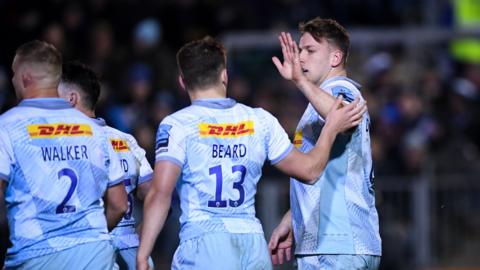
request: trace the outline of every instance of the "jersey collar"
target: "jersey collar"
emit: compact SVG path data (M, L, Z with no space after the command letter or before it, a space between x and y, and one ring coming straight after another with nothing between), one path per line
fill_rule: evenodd
M23 107L32 107L46 109L64 109L73 108L70 103L68 103L65 99L61 98L32 98L30 99L23 99L18 105L18 106Z
M351 83L358 89L362 88L360 84L345 76L336 76L331 78L330 78L323 82L320 86L322 88L323 88L329 84L335 81L344 80L345 80Z
M199 99L192 101L192 105L202 106L204 107L216 109L225 109L233 107L236 103L236 101L230 98L213 98L209 99Z
M91 118L91 120L95 123L100 126L106 126L106 122L103 118L99 117L95 118Z

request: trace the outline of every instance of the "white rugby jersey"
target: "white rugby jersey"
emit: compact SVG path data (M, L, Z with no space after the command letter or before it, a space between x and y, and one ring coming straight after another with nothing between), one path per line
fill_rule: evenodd
M136 188L143 183L151 181L152 177L153 171L145 155L145 150L140 147L134 137L129 134L123 132L108 126L103 119L98 118L93 121L103 128L114 150L118 154L121 165L126 175L124 182L125 188L128 195L128 209L124 216L117 226L110 233L112 237L114 245L117 249L125 249L139 246L139 238L135 229L136 223L133 212L136 208L134 206Z
M267 158L274 164L282 160L293 148L285 131L271 114L260 108L252 108L229 99L206 99L193 101L192 105L165 118L159 126L156 142L156 161L169 160L182 168L181 175L176 187L179 194L182 213L180 218L181 228L180 237L182 241L210 232L249 233L263 233L262 227L255 215L254 201L257 183L261 175L264 162Z
M31 258L49 254L85 243L110 239L107 228L102 198L107 187L120 183L125 177L117 156L104 134L103 130L83 114L70 106L64 99L56 98L24 99L18 106L4 113L0 118L0 179L7 181L5 197L10 234L10 239L13 245L7 251L5 265L10 266L18 265Z
M378 224L378 216L375 206L375 199L373 183L373 173L369 129L369 116L366 112L361 123L351 135L337 134L326 168L315 185L304 184L292 178L290 192L292 220L296 246L295 254L301 255L314 254L352 254L381 255L381 243ZM319 136L324 124L324 120L315 110L311 104L309 104L298 125L293 143L303 152L307 152L313 148ZM341 76L331 78L323 83L320 87L334 96L342 95L346 101L350 102L361 95L358 89L360 85L345 77Z

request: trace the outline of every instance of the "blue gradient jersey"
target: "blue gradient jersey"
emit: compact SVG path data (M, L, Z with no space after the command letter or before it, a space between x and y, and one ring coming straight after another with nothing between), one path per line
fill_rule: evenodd
M107 228L102 198L107 187L120 183L125 177L117 156L104 134L103 130L80 112L70 106L65 100L57 98L25 99L20 104L0 116L0 179L6 182L5 198L12 245L7 251L5 266L18 265L31 258L49 254L85 243L110 239Z
M177 183L177 189L180 197L182 214L180 218L181 227L180 238L182 242L191 238L212 232L247 233L263 233L262 227L255 215L254 201L257 183L261 175L264 162L267 158L274 164L282 160L293 148L286 133L275 118L263 109L256 109L237 103L231 99L208 99L194 101L192 105L165 118L159 126L156 142L156 161L168 160L182 167L182 174Z
M378 226L378 217L375 205L375 200L373 186L373 176L369 129L369 117L366 113L359 127L350 135L338 135L333 145L328 163L318 182L314 185L306 185L294 179L291 180L291 202L292 220L296 245L295 253L299 255L316 254L350 254L381 255L381 243ZM314 146L324 125L324 121L309 104L298 125L293 144L303 152L311 150ZM361 96L357 83L345 77L335 77L326 81L321 85L322 89L335 96L342 95L347 102L353 101L357 96Z
M118 249L124 249L138 247L139 243L139 239L135 229L136 224L133 213L134 209L134 197L136 189L140 184L150 181L152 178L152 169L145 156L145 151L137 143L134 137L111 127L107 126L103 119L93 119L97 124L103 127L106 134L115 151L118 155L120 159L121 165L126 175L124 183L128 197L128 209L121 221L111 233L114 245Z

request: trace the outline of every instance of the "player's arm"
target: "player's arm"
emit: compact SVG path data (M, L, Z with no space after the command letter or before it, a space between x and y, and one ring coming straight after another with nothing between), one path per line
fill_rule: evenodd
M272 60L283 78L293 81L296 85L309 101L318 113L324 118L325 118L335 102L335 98L327 93L311 82L307 78L304 74L301 67L299 57L299 51L297 45L289 33L282 32L279 37L280 44L282 49L283 59L283 64L277 57L273 57Z
M106 140L106 147L109 160L108 164L108 186L103 197L105 204L105 213L107 221L107 226L109 231L113 230L120 221L128 209L128 199L124 183L124 179L126 178L125 172L122 167L118 154L114 150L111 144Z
M121 220L128 208L128 200L126 191L123 182L119 182L121 183L108 187L104 195L105 209L105 213L107 221L107 226L109 231L113 230L116 226Z
M307 153L303 153L295 149L289 152L284 159L275 164L277 168L286 174L306 183L310 184L314 184L322 173L329 158L331 148L338 133L343 132L359 124L366 109L366 105L357 106L359 102L358 98L352 103L340 108L343 98L338 97L332 109L327 116L325 125L323 128L314 148Z
M136 191L136 196L138 199L143 201L150 190L153 176L153 171L145 155L145 151L144 150L140 148L142 151L142 158L140 162L140 166L139 170L140 172L138 180L138 184L135 193Z
M151 187L151 181L147 181L143 183L138 185L136 192L136 195L137 199L142 200L144 200L149 191Z
M144 200L150 188L153 175L153 171L151 166L146 156L146 152L143 148L138 145L138 143L134 137L128 134L127 134L126 138L131 149L132 153L139 165L139 175L137 180L137 184L135 192L135 196L140 200Z
M156 162L154 170L154 174L151 186L144 203L143 225L140 236L140 244L137 255L137 270L147 269L147 260L151 253L157 237L163 227L169 211L171 203L172 194L181 171L180 166L170 161L161 160Z

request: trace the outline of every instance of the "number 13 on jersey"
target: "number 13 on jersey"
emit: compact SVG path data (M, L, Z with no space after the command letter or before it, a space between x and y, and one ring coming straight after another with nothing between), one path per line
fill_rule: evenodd
M222 172L222 168L221 164L213 167L209 168L209 175L215 175L216 184L215 187L215 196L214 200L208 200L208 207L224 208L227 207L227 200L222 200L223 176ZM241 165L235 165L231 167L231 173L240 173L240 181L234 182L232 188L237 189L239 193L239 198L236 200L228 199L228 205L231 207L237 207L243 204L245 196L245 191L243 185L247 171L245 166ZM230 188L229 186L224 188Z

